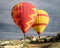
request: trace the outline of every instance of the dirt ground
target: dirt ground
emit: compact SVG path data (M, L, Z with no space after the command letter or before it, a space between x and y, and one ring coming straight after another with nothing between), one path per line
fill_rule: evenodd
M27 48L60 48L60 42L50 42L52 43L47 43L35 44L31 44L27 45L30 47Z

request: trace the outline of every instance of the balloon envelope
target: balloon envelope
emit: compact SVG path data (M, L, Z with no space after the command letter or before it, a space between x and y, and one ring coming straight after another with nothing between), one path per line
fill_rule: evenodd
M35 6L33 4L26 2L22 2L17 4L12 8L12 18L16 24L23 32L24 33L26 33L31 26L32 26L34 21L37 16L37 14Z
M49 22L49 16L47 12L43 10L38 10L37 13L37 18L34 23L32 27L33 27L33 28L38 34L42 33L48 24Z

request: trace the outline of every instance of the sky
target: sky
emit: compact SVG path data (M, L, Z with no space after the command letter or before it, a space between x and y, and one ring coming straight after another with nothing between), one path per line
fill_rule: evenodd
M36 7L38 9L46 10L48 12L50 19L50 21L45 31L47 31L51 32L49 31L54 32L59 32L60 30L60 0L0 0L0 28L1 26L0 30L2 28L3 29L1 25L1 24L14 25L15 25L15 24L12 19L11 14L11 10L13 7L15 5L20 2L29 2L33 3Z

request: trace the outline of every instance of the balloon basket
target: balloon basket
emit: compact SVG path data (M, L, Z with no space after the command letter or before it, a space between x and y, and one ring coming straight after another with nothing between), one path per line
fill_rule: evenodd
M25 40L26 36L26 34L24 34L24 36L23 40Z
M38 38L40 38L40 34L38 34Z

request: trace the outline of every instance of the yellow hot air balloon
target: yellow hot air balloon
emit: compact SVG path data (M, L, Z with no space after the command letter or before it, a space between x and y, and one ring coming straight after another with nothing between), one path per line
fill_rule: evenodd
M49 22L49 16L47 12L43 10L37 10L37 18L34 23L32 27L38 34L40 38L40 35L44 30L47 26Z

